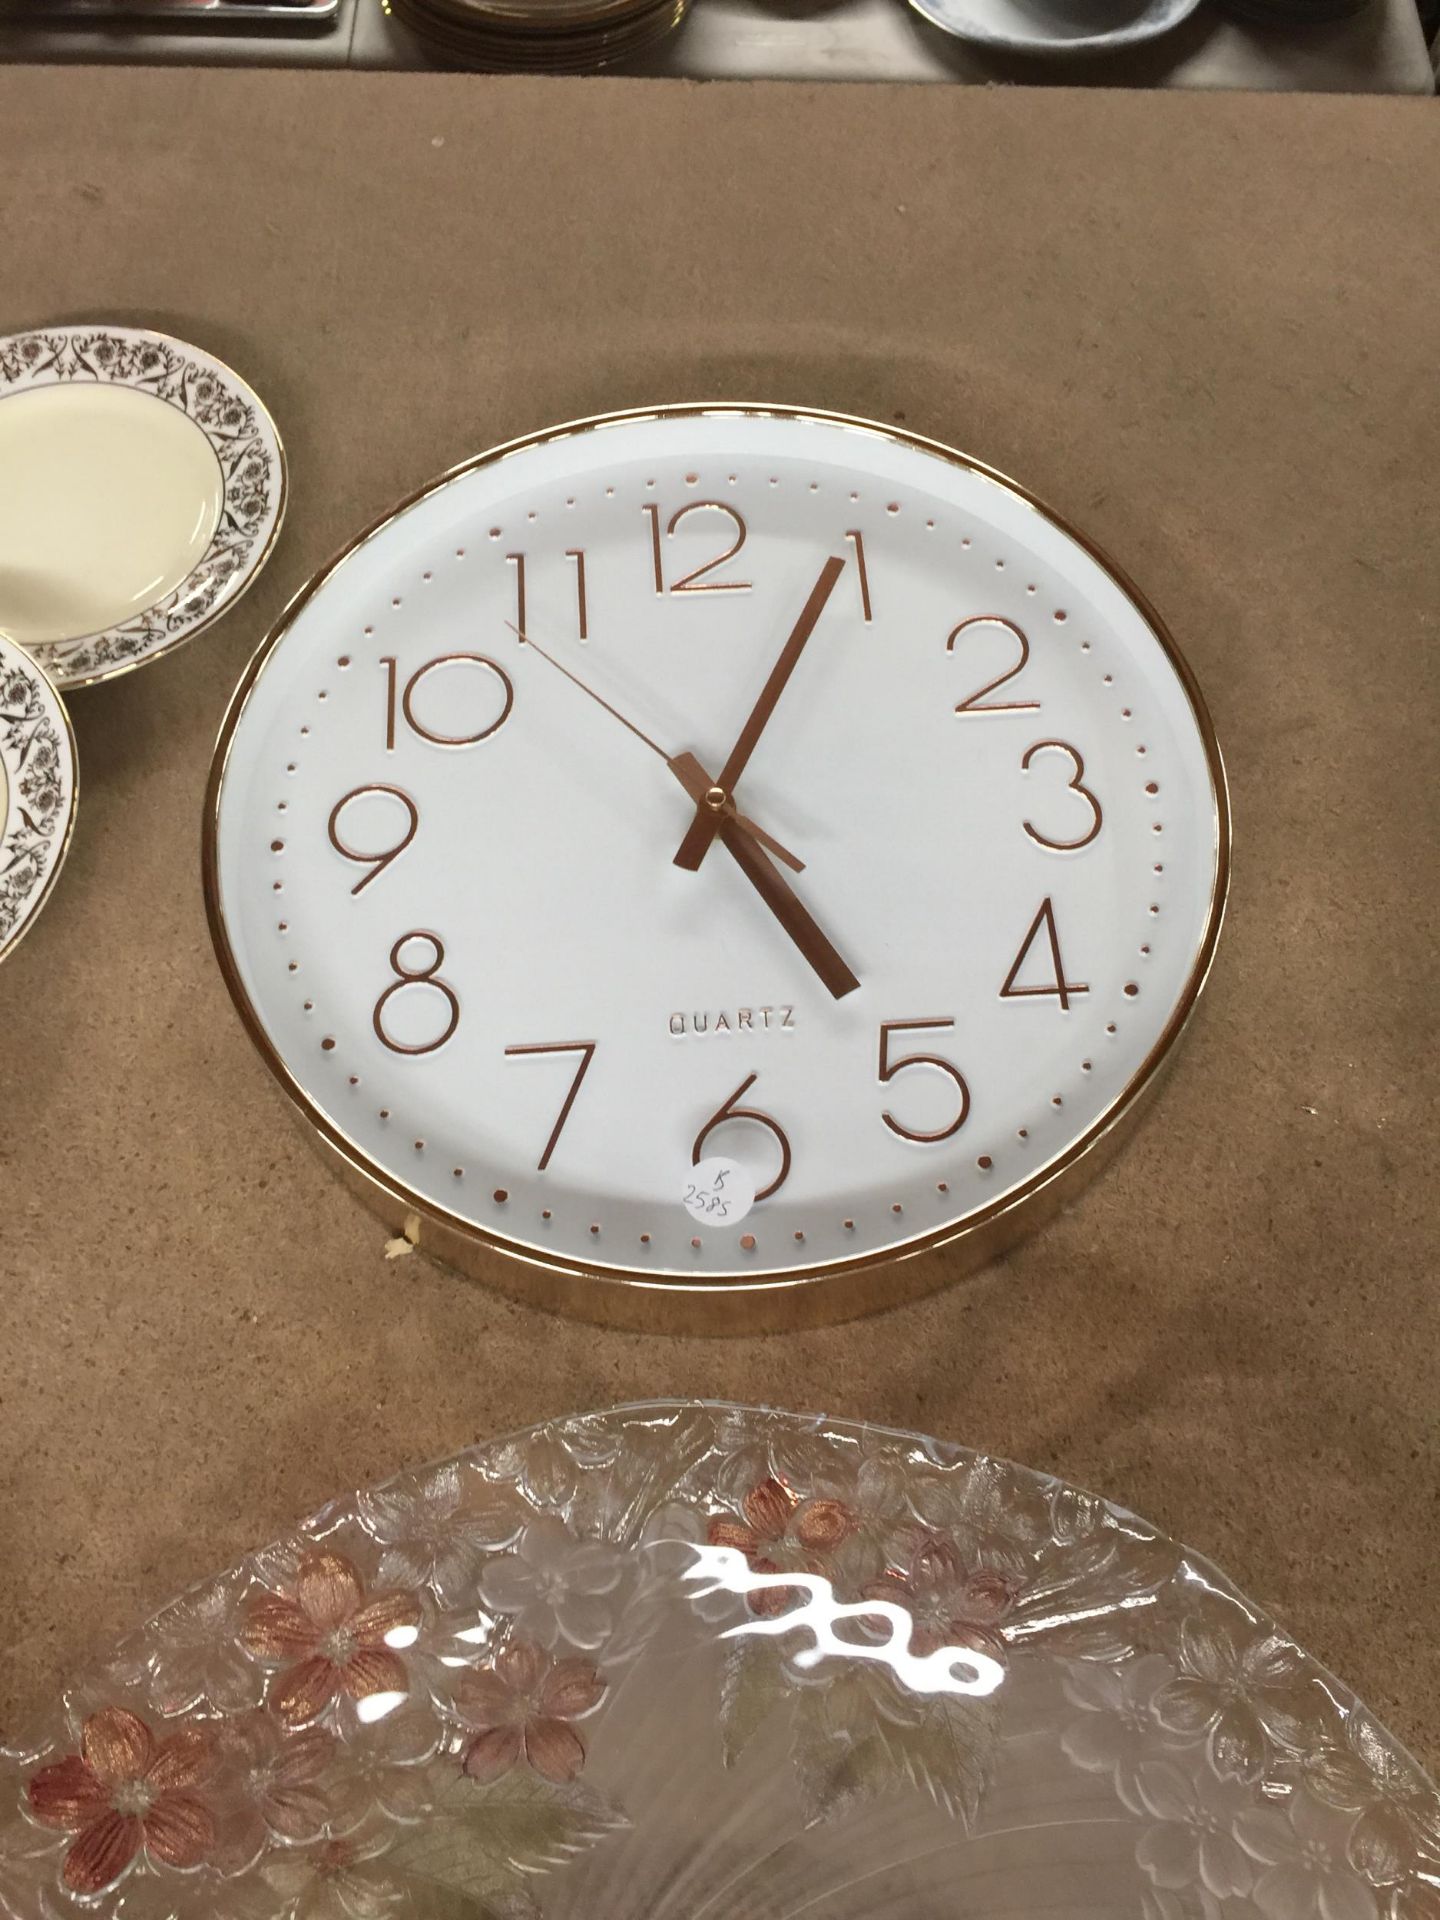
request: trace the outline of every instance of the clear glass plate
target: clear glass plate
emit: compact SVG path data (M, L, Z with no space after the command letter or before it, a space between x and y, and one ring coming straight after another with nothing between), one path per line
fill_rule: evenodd
M246 1916L248 1920L484 1920L937 1920L1101 1916L1139 1920L1429 1920L1440 1888L1440 1800L1414 1763L1361 1706L1205 1562L1122 1509L1049 1478L911 1434L731 1406L654 1403L548 1424L331 1504L294 1533L172 1605L69 1689L46 1728L3 1755L0 1908L6 1915Z

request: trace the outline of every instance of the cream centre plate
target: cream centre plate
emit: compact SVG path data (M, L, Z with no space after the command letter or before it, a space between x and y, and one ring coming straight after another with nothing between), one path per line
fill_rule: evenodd
M730 1406L652 1403L542 1426L332 1503L294 1532L176 1602L75 1682L34 1736L0 1753L0 1912L11 1920L828 1920L1433 1920L1440 1907L1440 1801L1415 1762L1353 1697L1207 1562L1125 1510L1051 1478L908 1433Z
M58 876L72 833L78 792L76 747L68 715L48 677L23 650L0 634L0 961L10 954L36 918Z
M283 514L286 469L276 430L255 395L230 369L197 349L138 329L63 327L0 339L0 627L39 659L57 685L68 688L107 678L169 650L207 627L249 585L270 550Z

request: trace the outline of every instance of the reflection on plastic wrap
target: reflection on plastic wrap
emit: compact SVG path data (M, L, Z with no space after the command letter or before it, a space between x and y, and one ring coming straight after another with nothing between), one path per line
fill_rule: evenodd
M696 1583L699 1596L725 1591L746 1597L757 1592L784 1589L807 1595L804 1602L777 1616L751 1619L727 1630L722 1638L783 1634L804 1629L813 1635L813 1644L792 1655L794 1666L809 1670L828 1657L877 1662L889 1668L899 1683L913 1693L927 1695L946 1693L979 1696L994 1694L1005 1675L1000 1663L978 1650L945 1645L921 1657L909 1650L914 1621L906 1610L887 1600L867 1599L855 1605L837 1602L830 1582L824 1577L796 1572L769 1574L755 1572L738 1549L695 1543L695 1561L682 1577ZM837 1625L853 1619L868 1633L888 1626L890 1636L886 1640L850 1639L836 1634Z

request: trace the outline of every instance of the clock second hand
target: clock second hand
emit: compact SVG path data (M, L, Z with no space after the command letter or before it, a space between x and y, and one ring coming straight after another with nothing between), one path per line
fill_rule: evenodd
M732 800L716 787L694 754L688 752L672 756L633 722L514 623L506 621L521 643L529 647L602 707L663 760L669 770L696 805L705 805L729 820L795 872L804 871L804 863L751 819L739 813Z
M692 753L671 756L623 714L515 625L506 621L521 643L530 647L580 689L585 692L661 758L685 790L717 818L716 832L729 852L831 995L837 999L860 987L858 979L767 856L767 846L798 871L802 864L753 823L738 813L725 790L711 783L702 765Z

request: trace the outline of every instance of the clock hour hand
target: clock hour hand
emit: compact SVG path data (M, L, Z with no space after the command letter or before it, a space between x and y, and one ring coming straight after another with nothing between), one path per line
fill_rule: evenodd
M785 880L768 861L762 848L770 843L767 836L749 829L742 816L735 815L732 800L713 784L695 756L686 753L669 763L694 799L721 818L716 833L833 997L841 998L861 984Z
M832 996L838 1000L859 987L859 980L759 845L740 829L739 820L723 818L716 834Z
M512 622L506 622L522 644L529 647L596 702L660 757L696 805L717 812L794 871L804 871L804 863L753 821L738 812L731 798L716 787L697 758L688 752L672 756L608 701Z

